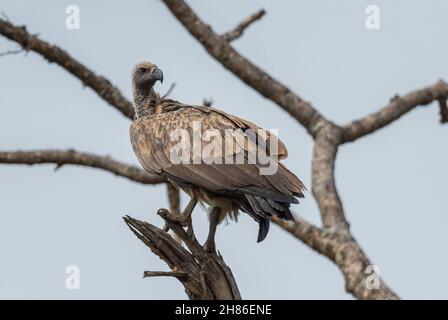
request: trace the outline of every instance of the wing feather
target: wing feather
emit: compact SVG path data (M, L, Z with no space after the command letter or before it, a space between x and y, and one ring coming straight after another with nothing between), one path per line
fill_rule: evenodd
M241 191L248 187L256 187L260 189L268 189L273 194L278 193L290 196L297 196L302 194L304 187L301 181L280 163L277 172L272 175L261 175L259 171L259 165L250 163L238 164L224 164L226 157L234 158L242 155L246 161L250 153L257 152L259 148L263 146L246 137L246 141L242 144L237 134L234 138L234 146L240 146L228 149L223 147L222 151L224 155L222 163L176 164L171 161L171 152L179 141L171 139L171 133L175 130L184 130L189 133L189 137L193 137L193 122L198 121L201 125L202 132L208 129L216 129L225 142L225 129L255 130L262 129L250 122L209 107L195 107L186 105L180 104L168 112L162 112L149 117L143 117L134 121L130 130L132 146L142 166L151 173L160 174L166 173L171 176L211 192L226 194L233 191ZM265 144L269 145L270 139L278 139L278 153L268 149L267 154L271 161L277 161L274 156L278 156L281 160L287 157L287 149L279 139L265 130L266 134ZM202 151L210 142L208 141L200 141ZM193 148L189 149L190 160L193 158ZM263 208L267 205L266 201L261 201ZM174 102L170 100L171 109Z

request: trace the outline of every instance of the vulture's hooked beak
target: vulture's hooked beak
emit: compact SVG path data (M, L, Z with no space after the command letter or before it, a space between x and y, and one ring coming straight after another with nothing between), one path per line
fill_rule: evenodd
M148 86L152 87L157 81L163 82L163 74L161 70L159 68L155 67L155 68L151 70L147 70L143 71L144 73L140 78L138 81L138 85L143 88L144 87L148 87Z
M161 82L162 84L163 82L163 73L161 69L157 68L152 72L152 75L154 78L156 82L157 80Z

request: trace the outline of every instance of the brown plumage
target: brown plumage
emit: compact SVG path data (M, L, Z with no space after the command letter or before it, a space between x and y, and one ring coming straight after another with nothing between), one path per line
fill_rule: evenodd
M300 180L278 161L287 157L287 149L278 138L248 121L211 107L187 105L170 99L163 99L154 91L153 86L157 80L163 81L163 74L153 63L142 62L135 67L132 73L135 109L136 115L130 129L131 142L135 153L144 169L150 173L163 175L177 186L189 194L193 199L209 205L210 223L210 231L206 244L207 250L214 251L214 236L217 224L227 216L236 219L238 210L248 213L259 225L258 241L262 241L268 233L270 217L275 216L286 219L294 219L289 209L291 203L298 203L296 197L303 197L304 186ZM186 141L194 144L194 123L201 125L200 133L213 132L213 139L222 139L222 144L210 152L211 157L215 162L205 161L194 163L194 147L183 150L192 160L188 163L179 163L172 160L172 152L179 144L179 139L172 140L172 133L181 129L190 136ZM249 163L250 156L261 152L264 147L266 159L278 166L277 172L270 175L260 175L260 168L264 166L258 161ZM263 139L251 139L250 135L243 134L249 130L262 130ZM203 138L197 143L203 151L211 142ZM269 148L271 142L277 142L277 152ZM239 157L245 158L244 163L236 164L235 160ZM226 130L231 130L233 135L226 140Z

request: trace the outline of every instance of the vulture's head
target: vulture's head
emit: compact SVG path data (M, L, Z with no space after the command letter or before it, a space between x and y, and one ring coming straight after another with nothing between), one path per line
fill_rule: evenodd
M134 68L132 72L132 81L135 88L142 91L150 90L154 85L158 81L163 82L163 74L161 70L154 64L147 61L145 61L137 64Z

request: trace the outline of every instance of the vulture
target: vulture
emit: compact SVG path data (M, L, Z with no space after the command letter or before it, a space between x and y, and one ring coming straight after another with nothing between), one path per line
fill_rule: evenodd
M259 225L257 242L263 241L269 232L270 218L274 216L288 220L294 220L289 204L298 203L298 198L303 198L305 187L298 177L279 162L287 157L287 148L274 134L257 126L251 122L209 106L199 106L186 104L160 96L153 88L157 81L163 82L163 72L154 64L146 61L137 64L132 71L132 81L135 116L130 128L130 138L133 149L142 167L149 173L163 176L170 182L188 194L191 200L182 214L182 219L190 219L192 211L198 202L208 207L209 223L209 233L203 248L210 253L216 252L214 239L217 225L227 218L236 221L239 211L249 214ZM267 163L276 170L262 173ZM209 156L204 157L208 151Z

